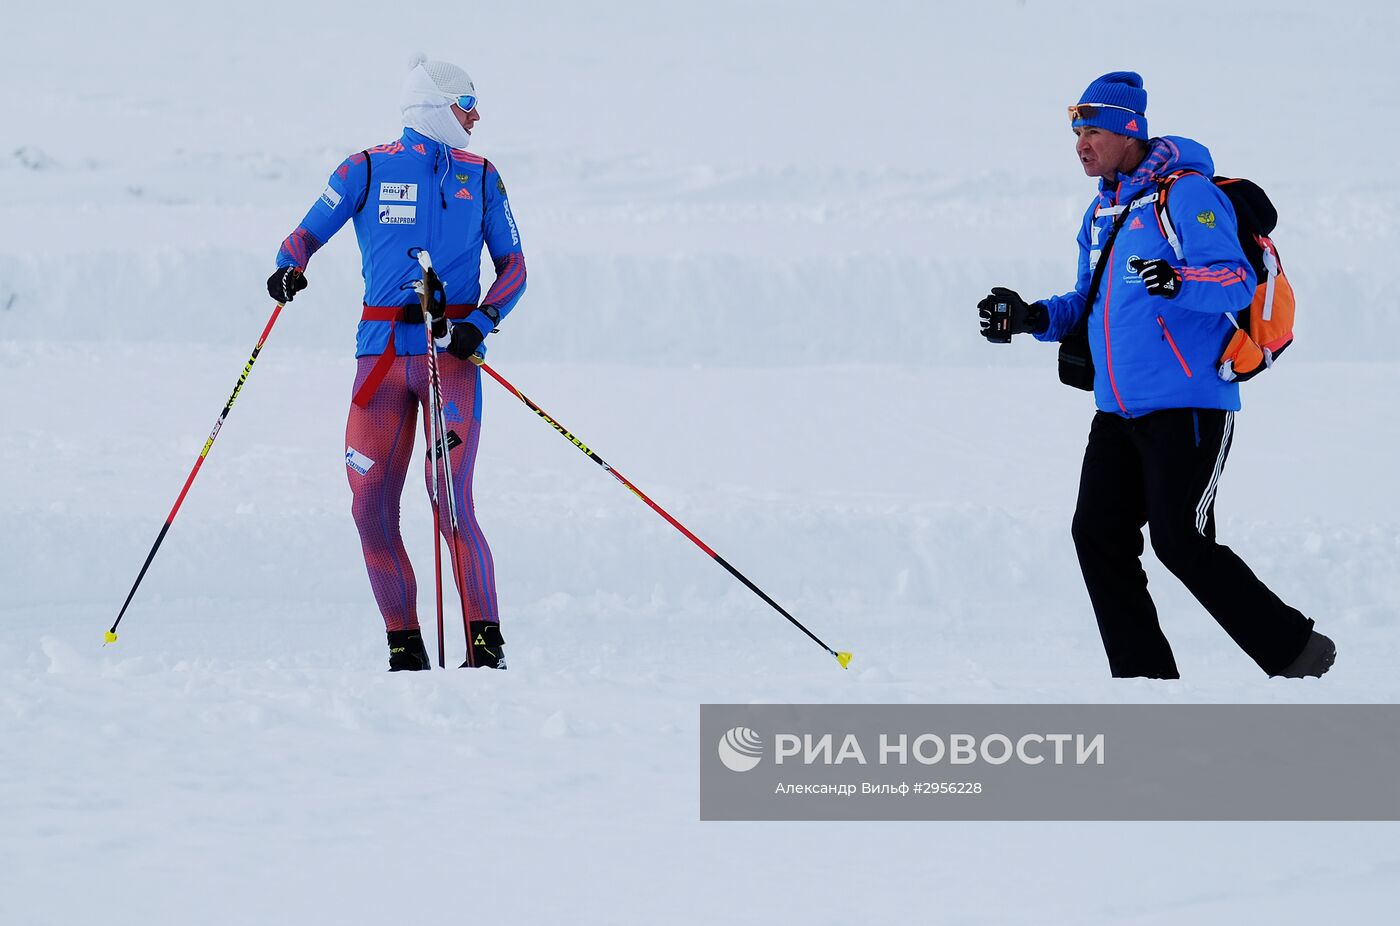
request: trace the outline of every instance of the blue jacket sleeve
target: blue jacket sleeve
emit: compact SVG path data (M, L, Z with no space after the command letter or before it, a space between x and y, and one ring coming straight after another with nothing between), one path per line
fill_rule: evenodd
M1255 289L1256 278L1239 245L1233 208L1225 194L1206 177L1188 173L1170 186L1166 211L1181 245L1181 261L1177 268L1182 278L1182 290L1173 303L1174 307L1207 313L1218 314L1237 311L1249 305Z
M310 259L357 211L367 180L366 155L357 152L345 160L331 175L326 187L300 224L283 242L277 256L277 267L295 266L304 271Z
M481 301L481 305L493 307L497 316L494 320L480 311L472 313L468 318L488 335L494 327L494 323L505 318L514 307L524 292L526 283L526 270L519 232L508 199L504 183L494 165L487 160L484 165L485 201L483 219L483 237L493 263L496 275L495 281Z
M1079 248L1077 282L1074 290L1067 293L1038 300L1046 309L1048 324L1046 330L1034 335L1039 341L1058 341L1080 321L1088 309L1085 303L1092 275L1091 259L1097 259L1098 253L1090 249L1090 228L1097 202L1093 202L1085 214L1077 240Z

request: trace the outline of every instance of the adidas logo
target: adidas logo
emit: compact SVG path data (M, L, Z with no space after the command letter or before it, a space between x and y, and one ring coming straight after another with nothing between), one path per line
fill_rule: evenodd
M466 188L461 188L455 193L455 198L468 200L472 200L473 198Z
M1139 129L1138 125L1135 118L1133 118L1125 125L1125 129L1129 131L1138 131Z
M1133 221L1129 225L1129 230L1136 230L1144 228L1144 224L1139 217L1134 217Z

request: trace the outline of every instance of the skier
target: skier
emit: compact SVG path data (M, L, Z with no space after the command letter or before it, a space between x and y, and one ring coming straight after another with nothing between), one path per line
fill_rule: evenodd
M1085 214L1079 235L1078 283L1074 291L1027 304L1014 291L998 287L978 304L983 335L998 340L991 316L1005 305L1011 334L1030 333L1042 341L1059 341L1086 318L1097 408L1085 453L1072 534L1113 676L1179 678L1171 648L1160 628L1141 563L1144 523L1150 526L1153 551L1253 660L1270 676L1322 676L1336 658L1333 641L1313 629L1313 621L1278 599L1235 553L1215 541L1214 501L1240 405L1239 384L1216 376L1217 360L1233 329L1226 315L1250 304L1256 278L1237 241L1235 215L1227 197L1211 182L1213 162L1202 144L1180 137L1149 138L1142 78L1134 72L1112 72L1093 81L1069 113L1085 175L1099 178L1099 191ZM1176 179L1170 193L1170 214L1184 255L1178 261L1153 210L1158 181L1181 167L1199 172ZM1107 262L1091 304L1086 305L1097 262Z
M282 243L267 291L282 304L307 287L306 268L311 256L352 219L362 256L364 305L357 335L357 368L346 430L345 456L356 521L371 586L387 628L390 671L428 669L430 664L417 620L415 579L399 531L400 496L411 461L416 410L423 404L428 433L428 347L420 301L411 286L422 277L416 249L427 249L445 286L445 303L431 309L439 355L441 396L448 432L444 437L457 506L456 580L465 602L472 652L467 664L505 669L491 552L475 518L471 486L481 418L480 369L470 358L521 298L527 278L520 237L499 172L487 159L467 151L479 114L473 82L459 66L416 57L402 90L403 135L398 139L349 156L331 175L325 189L300 224ZM484 242L495 266L495 281L482 297L479 255ZM445 492L438 493L443 536L453 543ZM431 485L431 457L424 470Z

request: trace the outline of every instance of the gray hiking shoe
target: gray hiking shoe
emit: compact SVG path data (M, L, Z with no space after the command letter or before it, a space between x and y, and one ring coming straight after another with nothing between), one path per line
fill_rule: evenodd
M1291 664L1281 671L1275 677L1297 678L1312 677L1320 677L1332 667L1336 654L1336 646L1330 638L1314 630L1311 634L1300 654Z

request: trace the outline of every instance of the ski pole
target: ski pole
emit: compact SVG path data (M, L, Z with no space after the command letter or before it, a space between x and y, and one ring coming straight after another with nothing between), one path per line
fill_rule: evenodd
M450 442L446 427L444 406L441 397L441 383L435 344L430 339L428 349L431 390L436 408L437 428L441 444L433 449L441 461L444 494L449 513L448 518L450 541L450 559L454 574L453 579L458 595L466 641L466 660L463 667L475 667L464 581L464 565L461 560L460 535L455 488L450 465ZM440 522L439 508L435 501L435 518ZM442 648L442 635L440 630L439 642ZM440 536L434 543L441 543Z
M465 594L464 571L461 561L455 491L450 466L450 449L444 409L441 399L441 383L436 346L428 310L435 288L446 304L441 280L433 269L430 255L425 249L417 248L416 258L423 270L423 278L417 286L423 310L429 371L430 413L434 422L431 430L436 432L441 443L433 443L433 477L436 484L438 458L442 460L444 491L449 511L451 565L454 571L454 584L458 591L466 640L466 660L463 667L475 667L469 619ZM439 662L443 668L443 636L441 612L441 576L438 572L439 625ZM435 528L440 530L440 510L436 495L434 499ZM435 534L436 557L440 559L440 537Z
M194 480L220 431L222 426L248 377L271 330L283 307L283 303L277 303L234 388L213 427L168 516L144 562L128 595L116 619L110 629L105 633L104 644L116 642L118 636L116 630L173 522Z
M433 523L436 593L436 621L438 644L438 660L439 668L445 668L445 652L442 585L442 572L440 524L440 516L438 506L438 497L435 488L432 499L434 507ZM435 460L433 466L437 468Z
M430 495L433 507L433 522L436 618L439 668L445 668L444 615L442 585L441 528L438 477L438 461L441 447L437 423L437 407L438 397L433 388L430 376L429 417L429 462L432 467ZM434 349L430 317L424 312L424 324L430 352Z
M733 566L680 523L584 443L527 397L491 367L479 356L472 356L474 362L583 453L590 458L737 579L837 660L843 669L847 668L852 658L852 652L835 651Z

